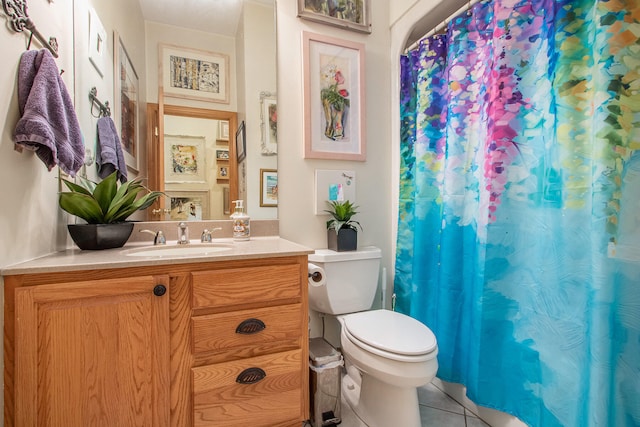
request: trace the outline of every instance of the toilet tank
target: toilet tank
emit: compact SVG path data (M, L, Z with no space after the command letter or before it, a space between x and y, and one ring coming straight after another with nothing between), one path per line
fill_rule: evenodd
M309 284L309 305L312 310L324 313L337 315L367 310L371 308L377 289L379 276L381 252L379 248L371 246L363 247L356 251L338 252L326 249L320 249L309 255L309 262L322 268L325 273L325 282L321 286Z

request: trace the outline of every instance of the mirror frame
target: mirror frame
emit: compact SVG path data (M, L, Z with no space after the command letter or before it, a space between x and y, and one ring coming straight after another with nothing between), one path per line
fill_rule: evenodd
M166 115L215 120L225 120L229 122L229 182L230 200L238 200L238 165L236 159L235 131L238 126L237 112L164 104L147 103L147 169L148 183L150 190L165 191L164 168L164 120L160 120ZM165 198L161 196L147 211L147 221L164 221Z

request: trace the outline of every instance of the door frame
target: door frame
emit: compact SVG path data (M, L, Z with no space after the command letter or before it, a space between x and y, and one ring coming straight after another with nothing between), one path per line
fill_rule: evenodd
M167 115L195 118L218 120L225 120L229 122L229 184L230 200L238 200L238 170L235 139L235 130L239 126L236 112L163 104L162 109L162 116ZM151 190L165 191L164 178L164 128L163 123L160 119L160 105L155 103L147 103L147 151L148 185ZM152 221L164 220L165 198L160 196L147 211L147 220Z

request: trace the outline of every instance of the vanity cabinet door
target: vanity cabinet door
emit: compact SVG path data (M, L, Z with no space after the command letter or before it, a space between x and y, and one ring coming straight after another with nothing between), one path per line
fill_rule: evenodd
M167 276L144 276L124 279L110 279L23 287L15 290L15 426L21 426L169 426L169 281Z

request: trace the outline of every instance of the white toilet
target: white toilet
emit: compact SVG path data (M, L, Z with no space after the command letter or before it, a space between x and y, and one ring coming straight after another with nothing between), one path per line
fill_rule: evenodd
M421 322L403 314L387 310L364 311L370 309L377 290L381 253L380 249L375 247L365 247L356 251L340 252L323 249L309 255L309 262L324 270L324 280L317 283L310 279L309 292L309 305L312 310L327 314L336 315L341 325L341 346L346 361L347 371L342 383L342 392L347 402L359 418L370 427L386 427L390 426L421 427L417 391L417 387L427 384L434 378L437 370L437 343L434 334Z

